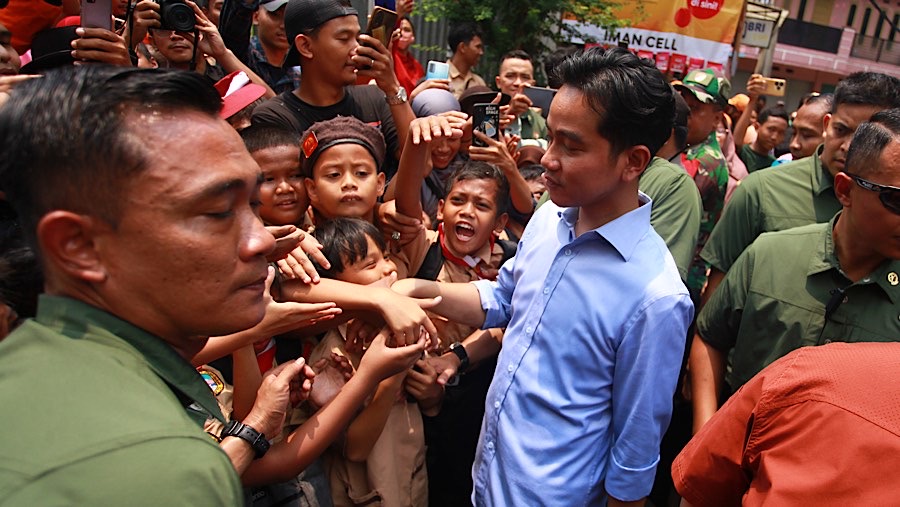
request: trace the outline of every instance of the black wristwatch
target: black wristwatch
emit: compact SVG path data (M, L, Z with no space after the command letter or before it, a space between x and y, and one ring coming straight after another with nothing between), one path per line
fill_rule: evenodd
M449 350L453 353L459 358L460 364L457 370L459 374L465 373L469 366L469 360L468 355L462 343L460 342L455 342L449 345Z
M270 443L263 434L249 426L233 420L226 424L221 434L222 439L231 436L243 439L250 444L255 453L255 458L258 459L265 455L270 447Z

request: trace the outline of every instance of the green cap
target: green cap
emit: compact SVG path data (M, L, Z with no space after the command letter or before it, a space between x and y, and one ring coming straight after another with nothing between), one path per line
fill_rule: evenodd
M708 104L717 103L722 106L726 104L730 94L730 83L726 78L719 75L715 70L710 68L702 70L693 70L687 74L680 85L674 85L678 89L683 89L688 91L694 95L700 102Z

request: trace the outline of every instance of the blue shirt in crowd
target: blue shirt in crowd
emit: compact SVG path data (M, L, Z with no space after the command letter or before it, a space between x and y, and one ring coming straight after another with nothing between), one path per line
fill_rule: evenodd
M687 329L693 317L693 306L670 252L649 223L651 201L640 193L640 207L600 227L575 237L578 208L561 208L550 202L541 207L527 226L516 255L503 266L497 281L475 281L486 313L484 328L507 327L493 382L490 387L473 474L475 505L596 505L604 501L605 493L625 501L644 498L651 490L659 457L659 443L671 417L672 397L681 364Z

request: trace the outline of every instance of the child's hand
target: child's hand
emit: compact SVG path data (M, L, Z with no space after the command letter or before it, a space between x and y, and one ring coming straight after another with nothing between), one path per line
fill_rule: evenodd
M298 303L290 301L282 302L276 301L271 294L271 286L274 280L274 268L269 267L265 285L264 298L266 302L266 311L262 321L252 328L254 336L265 337L270 337L330 319L342 312L333 302L317 303Z
M443 385L437 382L438 374L436 370L424 359L420 359L416 361L414 368L408 371L405 382L405 390L417 400L424 414L430 416L435 416L440 411L440 407L444 394L444 390Z
M361 375L373 382L377 382L408 369L421 357L424 352L427 341L423 333L418 338L413 344L395 347L388 347L386 343L389 330L385 328L376 335L363 356L356 374Z
M455 115L437 115L414 119L410 124L409 131L410 139L414 145L418 145L422 143L429 143L433 140L443 137L448 138L460 138L463 132L462 131L466 116L464 113L455 112Z
M345 356L332 352L330 357L322 358L313 365L313 369L316 373L308 399L313 408L317 410L333 400L341 390L343 386L353 376L353 367Z
M329 269L331 267L330 263L321 251L323 247L315 238L308 234L304 234L298 247L290 251L287 256L276 262L280 270L284 274L289 278L299 278L305 283L317 283L321 280L311 260L313 260L325 269Z

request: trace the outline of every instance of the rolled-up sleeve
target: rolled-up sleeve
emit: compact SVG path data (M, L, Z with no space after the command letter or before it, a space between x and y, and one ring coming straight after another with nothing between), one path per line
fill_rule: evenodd
M659 459L659 445L670 420L672 407L672 397L680 369L687 330L693 314L693 305L688 296L683 294L666 296L652 301L629 322L617 350L613 387L613 440L604 488L610 496L623 501L634 501L647 496L652 488Z

